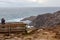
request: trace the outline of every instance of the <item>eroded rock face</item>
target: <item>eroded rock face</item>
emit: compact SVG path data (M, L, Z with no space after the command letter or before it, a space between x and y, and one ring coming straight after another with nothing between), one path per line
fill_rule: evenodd
M38 15L35 20L34 20L29 24L32 25L38 28L38 27L45 26L56 26L54 25L60 24L60 11L56 11L58 12L55 12L51 14L52 13L47 13L42 15Z

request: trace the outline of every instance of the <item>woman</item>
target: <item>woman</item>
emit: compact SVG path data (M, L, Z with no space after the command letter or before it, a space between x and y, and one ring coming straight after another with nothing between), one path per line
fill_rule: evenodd
M5 24L5 19L3 17L1 20L1 24Z

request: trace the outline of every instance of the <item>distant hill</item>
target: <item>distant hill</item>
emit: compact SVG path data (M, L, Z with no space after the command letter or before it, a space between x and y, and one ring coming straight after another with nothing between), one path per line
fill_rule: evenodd
M58 24L60 24L60 11L59 11L52 13L48 13L40 15L37 16L36 19L33 20L33 21L29 24L38 28L44 26L42 27L54 26Z

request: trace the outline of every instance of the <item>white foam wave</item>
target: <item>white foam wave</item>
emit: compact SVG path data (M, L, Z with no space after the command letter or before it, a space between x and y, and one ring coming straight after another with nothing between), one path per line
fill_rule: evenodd
M6 22L19 22L23 19L25 18L18 18L16 19L6 20Z
M23 18L18 18L16 19L6 20L6 22L22 22L28 24L32 22L30 20L22 21L21 20L25 19ZM0 20L0 22L1 22L1 21Z

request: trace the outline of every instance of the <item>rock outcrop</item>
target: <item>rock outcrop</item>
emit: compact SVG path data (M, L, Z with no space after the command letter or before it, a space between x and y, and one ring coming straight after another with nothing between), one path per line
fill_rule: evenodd
M33 16L25 18L22 20L20 21L24 21L28 20L33 21L36 17L37 16Z
M50 26L54 26L58 24L60 24L60 11L59 11L52 13L48 13L40 15L37 16L36 19L31 22L30 25L34 26L38 28L43 26L43 27L47 26L45 27Z

